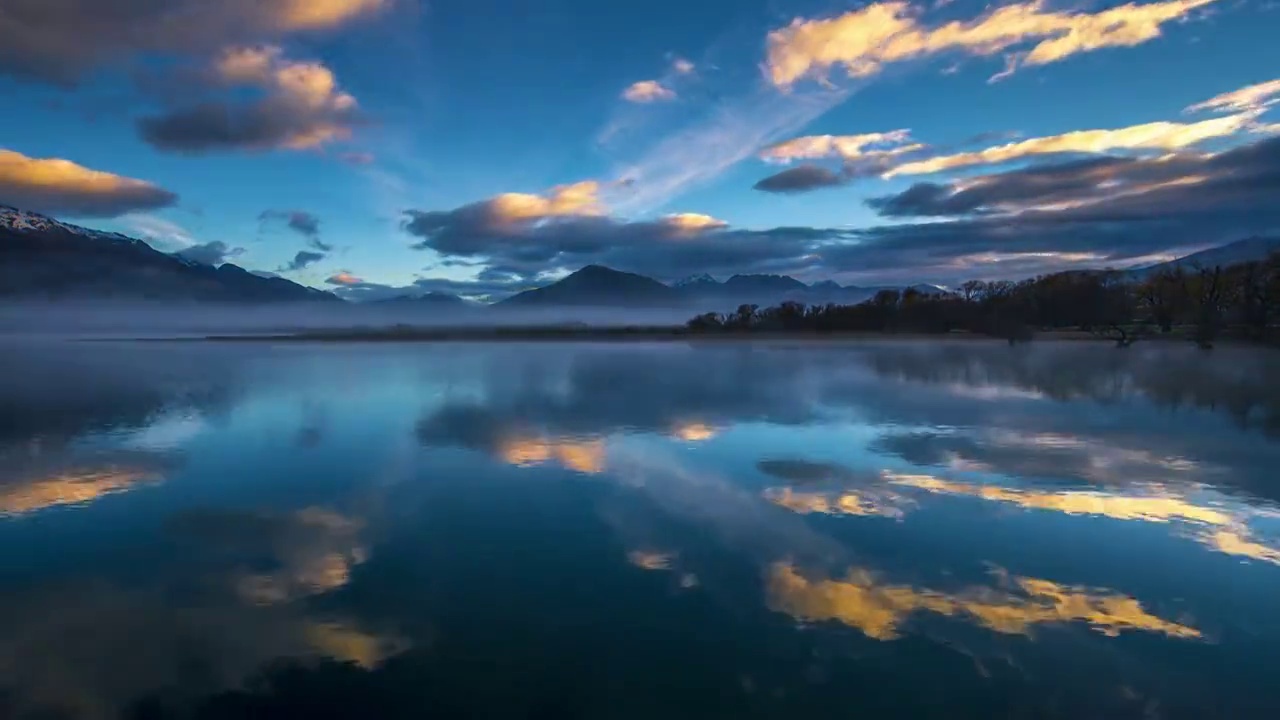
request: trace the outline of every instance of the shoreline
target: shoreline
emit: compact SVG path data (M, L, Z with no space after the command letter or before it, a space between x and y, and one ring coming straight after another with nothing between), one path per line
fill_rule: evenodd
M385 343L590 342L780 342L915 341L980 342L1007 343L1007 339L965 332L939 333L904 332L900 333L868 332L690 332L682 328L517 328L498 328L306 331L292 333L224 334L131 338L114 338L139 342L295 343ZM1067 330L1039 332L1032 340L1018 342L1059 341L1115 343L1114 339L1081 331ZM1168 342L1186 342L1185 337L1152 336L1141 341Z

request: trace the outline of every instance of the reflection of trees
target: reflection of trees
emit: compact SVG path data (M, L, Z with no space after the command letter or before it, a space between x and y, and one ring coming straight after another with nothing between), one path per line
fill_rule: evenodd
M7 345L0 347L0 444L38 438L45 442L69 439L92 432L145 426L149 420L166 411L195 408L208 415L229 407L235 390L232 384L235 363L225 351L208 346L126 345L111 343L38 343L17 348Z
M691 441L710 439L719 424L757 420L785 423L801 422L813 418L815 399L804 386L812 377L806 369L822 358L740 348L703 352L672 346L639 353L621 349L589 349L569 355L569 366L561 379L539 373L530 378L530 368L539 365L536 357L490 368L495 377L485 379L489 392L484 402L460 401L435 409L419 421L416 434L423 444L434 446L454 445L483 451L498 457L512 458L522 454L538 462L559 457L570 467L596 466L563 457L567 451L584 458L590 438L628 430L660 433ZM704 365L714 372L692 372ZM513 378L525 378L529 382L513 382Z
M1280 384L1273 381L1280 373L1280 354L1265 350L1224 347L1211 356L1183 347L1138 347L1131 353L1111 353L1087 344L1058 343L1013 351L984 344L951 343L905 345L898 349L883 347L866 355L870 365L877 373L914 382L963 384L973 386L1010 386L1035 391L1057 400L1087 399L1100 402L1113 402L1143 397L1165 408L1191 407L1224 413L1243 426L1261 428L1269 434L1280 434Z

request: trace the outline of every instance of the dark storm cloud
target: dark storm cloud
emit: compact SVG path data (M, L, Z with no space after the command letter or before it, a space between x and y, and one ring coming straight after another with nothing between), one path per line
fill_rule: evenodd
M232 248L222 241L212 241L184 249L173 254L182 259L201 264L217 266L226 263L232 258L245 253L245 248Z
M1143 219L1168 212L1245 212L1265 205L1280 186L1280 137L1210 155L1189 154L1170 158L1131 158L1105 157L1030 168L970 178L952 184L918 183L900 194L873 199L867 203L887 217L944 216L990 213L1056 204L1077 204L1081 206L1054 213L1062 218Z
M822 256L829 266L886 272L885 278L927 277L944 283L979 277L1017 277L1075 267L1103 267L1173 250L1230 242L1250 236L1280 231L1280 205L1274 201L1280 189L1280 138L1272 138L1213 155L1184 155L1166 159L1104 158L1047 165L972 178L953 184L919 183L896 195L873 199L868 203L886 216L959 216L949 221L874 227L858 232L858 243L828 249ZM999 263L976 263L967 259L987 252L1004 256Z
M320 237L320 219L315 215L306 211L296 210L265 210L259 216L260 222L283 221L288 228L307 238L309 245L319 251L325 253L333 251L333 246L322 241Z
M4 0L0 18L0 73L69 87L106 66L125 61L141 53L205 54L231 44L251 45L299 32L329 30L393 4L374 0L342 0L327 3L327 12L308 12L307 3L283 0Z
M302 107L287 99L265 98L249 105L239 105L226 102L207 102L140 119L138 123L138 130L144 140L159 150L184 154L196 154L242 150L259 151L282 147L308 147L321 144L329 138L343 135L359 121L354 110L341 109L321 110Z
M794 193L805 192L821 188L841 186L848 181L844 175L816 165L801 165L764 178L752 187L757 190L774 193Z
M419 239L416 248L435 250L448 258L487 263L497 277L514 284L534 282L541 274L599 264L668 281L694 274L780 273L809 278L835 277L848 284L934 282L951 285L971 279L1015 279L1067 269L1124 266L1156 254L1183 252L1280 230L1280 141L1277 137L1214 155L1186 154L1162 160L1112 157L1056 163L971 178L957 184L920 183L901 193L869 202L887 217L950 217L946 220L881 226L855 230L803 227L756 230L730 228L702 216L629 222L601 215L572 215L512 221L492 199L447 211L409 211L402 227Z
M323 253L308 251L299 251L291 261L280 269L281 272L295 272L306 268L322 260L326 257Z
M592 262L672 281L696 271L722 275L743 272L800 272L812 266L814 250L847 235L846 231L799 227L755 231L730 229L710 218L685 219L667 218L651 221L629 222L598 216L556 218L537 223L497 223L487 200L451 211L408 211L403 228L420 239L415 248L434 250L445 255L481 258L504 269L509 277L526 280L555 269L575 270Z

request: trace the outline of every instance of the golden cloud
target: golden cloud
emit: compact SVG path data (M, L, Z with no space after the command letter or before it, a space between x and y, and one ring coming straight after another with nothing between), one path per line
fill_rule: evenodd
M764 491L764 498L777 505L801 514L813 514L872 516L899 518L904 516L904 506L911 503L908 499L900 495L875 489L834 493L794 491L790 488L771 488Z
M1189 534L1192 539L1214 551L1280 565L1280 551L1251 539L1245 518L1222 508L1194 503L1160 485L1150 486L1151 495L1121 495L1107 492L1079 491L1050 492L1019 490L990 485L980 485L950 481L930 475L886 472L882 476L893 484L938 494L965 496L1013 505L1027 509L1051 511L1071 515L1094 515L1116 520L1164 523L1176 521L1206 526Z
M630 102L639 103L647 103L674 100L677 96L675 92L655 80L647 80L634 83L624 90L622 97Z
M1216 0L1173 0L1142 5L1131 3L1094 13L1050 11L1041 0L1004 6L971 21L955 21L931 27L920 23L910 3L896 1L875 3L835 18L811 20L797 18L787 27L771 32L767 38L766 72L773 85L783 89L808 76L823 79L830 68L841 65L851 77L867 77L879 73L885 65L951 52L989 56L1019 47L1030 47L1010 60L1010 69L1025 65L1043 65L1096 49L1138 45L1161 36L1161 26Z
M664 571L671 570L677 555L673 553L647 550L628 551L627 558L629 563L641 569L652 571Z
M175 204L177 196L148 182L90 169L67 160L55 158L32 158L11 150L0 149L0 202L39 212L99 216L113 216L135 211L155 209Z
M7 485L0 485L0 517L23 515L58 506L83 506L105 496L126 492L141 484L159 482L161 478L157 472L138 468L110 467L105 469L85 470L74 470L53 476Z
M565 217L598 216L604 214L605 210L598 197L601 185L595 181L585 181L572 184L557 186L542 195L522 193L506 193L498 195L485 202L495 224L506 225L536 222L550 218Z
M870 157L885 157L923 149L921 144L908 144L910 131L906 128L891 131L841 136L825 135L799 137L773 145L761 151L760 157L766 161L784 163L802 159L816 159L836 157L848 160ZM885 149L878 146L892 146Z
M319 654L342 661L351 662L367 669L375 668L387 659L408 649L411 644L407 639L394 635L378 635L343 622L342 621L306 621L302 627L303 635L308 644Z
M964 167L1002 163L1038 155L1064 153L1099 153L1120 149L1134 149L1172 151L1182 149L1215 138L1227 137L1250 128L1255 116L1249 112L1192 123L1156 122L1115 129L1080 130L1052 136L1032 138L976 151L936 157L902 164L887 171L883 176L887 178L902 175L930 174Z
M715 437L717 433L716 429L704 423L692 422L679 424L672 430L672 436L688 442L699 442L709 440Z
M708 215L696 213L678 213L664 216L661 220L663 224L681 234L694 234L713 229L719 229L728 227L728 223Z
M381 10L391 5L392 0L281 0L275 3L267 2L261 3L264 8L273 12L276 24L280 30L295 31L328 29L339 26L355 18Z
M362 284L365 280L347 271L341 271L329 277L326 281L328 284L337 285L349 286Z
M894 484L923 490L933 493L968 496L996 502L1006 503L1029 509L1057 511L1069 515L1097 515L1119 520L1134 520L1150 522L1166 522L1177 520L1216 525L1228 525L1234 522L1233 516L1225 511L1195 504L1173 494L1154 494L1147 496L1127 496L1104 492L1082 491L1040 492L1019 490L990 485L978 485L948 481L931 475L903 474L886 471L883 475L886 480ZM1152 491L1161 492L1163 488L1155 487Z
M282 48L273 46L250 48L229 48L215 61L214 70L219 79L230 84L260 87L269 93L268 102L298 116L294 129L279 140L279 146L290 149L307 149L350 137L350 123L344 119L357 109L357 99L339 89L333 72L319 62L292 61L284 57Z
M1256 84L1218 95L1203 102L1187 107L1186 112L1207 111L1248 112L1259 112L1275 104L1280 101L1280 79Z
M767 572L767 607L805 622L838 621L878 640L893 640L899 636L899 626L912 614L925 611L947 616L962 616L992 631L1007 634L1028 634L1035 625L1083 622L1105 635L1114 636L1125 630L1139 630L1183 638L1201 638L1201 633L1194 628L1162 619L1147 612L1136 599L1109 591L1061 585L1048 580L1029 578L1012 578L1009 590L981 587L950 594L904 585L882 584L866 569L851 568L843 579L809 579L788 563L774 563Z
M1197 541L1215 551L1230 555L1248 558L1280 565L1280 550L1249 539L1247 528L1235 527L1233 528L1219 529L1212 532L1202 534L1194 537Z
M281 543L274 551L280 567L272 572L247 574L237 579L236 586L241 597L256 605L272 605L290 602L300 598L331 592L345 586L350 582L353 569L367 560L369 552L359 537L365 523L357 518L351 518L320 508L306 508L287 517Z
M567 469L586 474L599 474L605 470L605 446L602 440L583 441L569 440L552 440L533 438L510 438L499 443L497 454L507 463L523 467L544 464L554 460Z

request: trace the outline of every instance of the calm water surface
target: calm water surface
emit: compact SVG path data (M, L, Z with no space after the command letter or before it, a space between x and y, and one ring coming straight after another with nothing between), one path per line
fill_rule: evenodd
M313 717L642 718L1259 718L1280 716L1280 359L1256 351L1041 343L1024 349L978 343L569 345L563 344L242 346L39 342L5 344L0 359L0 717L25 719Z

